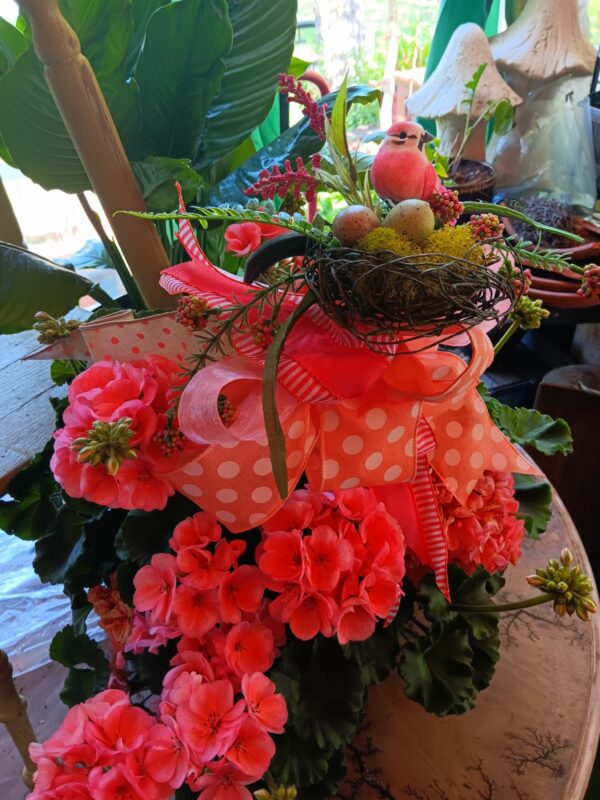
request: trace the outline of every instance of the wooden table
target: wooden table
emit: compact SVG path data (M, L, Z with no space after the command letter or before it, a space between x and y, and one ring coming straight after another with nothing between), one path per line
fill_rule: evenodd
M491 686L479 695L475 710L461 717L435 718L405 696L400 678L394 677L370 691L366 727L351 749L349 779L337 798L405 800L583 800L594 761L600 728L600 691L598 678L600 637L600 620L596 614L588 625L572 618L558 618L548 604L503 615L501 626L501 656ZM523 579L567 546L585 570L591 571L574 525L560 499L555 497L553 517L548 530L539 541L526 540L522 561L507 572L507 585L499 597L508 602L531 594L532 590Z
M0 495L2 494L10 478L29 461L32 455L43 447L55 428L53 410L48 399L51 393L59 394L50 377L50 361L21 361L23 357L39 347L35 330L0 337Z

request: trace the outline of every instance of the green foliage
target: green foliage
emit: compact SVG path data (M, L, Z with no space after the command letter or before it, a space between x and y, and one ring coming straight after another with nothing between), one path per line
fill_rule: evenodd
M62 316L76 305L82 296L88 294L93 290L94 284L80 273L73 272L29 251L10 244L0 243L0 277L2 284L2 291L0 295L0 334L14 333L31 328L36 312L42 310L55 317Z
M78 368L77 363L69 360L56 360L51 363L50 370L51 377L56 386L61 386L67 384L69 384L80 371Z
M283 647L281 657L269 676L287 701L289 716L285 734L278 742L277 752L270 769L277 783L303 785L316 784L325 779L329 771L329 760L336 751L343 749L353 736L358 725L365 696L366 685L358 665L345 657L341 647L336 640L319 636L310 642L302 642L292 639Z
M236 149L267 116L277 89L277 75L286 71L292 57L293 39L289 34L295 27L297 4L295 0L256 0L244 3L229 0L229 13L233 34L233 43L231 49L224 57L225 73L218 93L207 115L205 127L199 139L193 165L200 170Z
M72 626L67 626L55 635L50 646L50 657L70 669L60 696L62 701L69 707L86 700L106 688L109 676L109 667L107 658L96 642L91 639L85 634L77 634Z
M513 443L523 446L533 447L545 455L553 455L557 454L570 455L573 451L572 435L568 424L563 418L555 419L534 409L508 407L492 397L484 386L480 384L479 391L485 402L492 421Z
M43 536L54 523L56 519L59 490L50 470L49 463L53 448L53 443L51 439L42 452L35 455L30 464L11 480L7 488L7 492L13 500L0 499L0 530L25 540L35 540Z
M197 138L202 132L209 109L221 85L225 69L224 58L232 45L232 31L226 0L182 0L159 8L150 18L146 28L146 34L134 74L139 87L139 101L141 112L141 138L144 155L158 155L186 159L194 150Z
M193 201L201 184L202 180L196 171L191 167L188 159L180 159L164 157L149 156L142 162L132 162L131 166L142 193L146 205L150 211L158 211L177 208L178 202L175 180L181 184L182 192L185 202L189 203Z
M175 494L168 502L164 510L148 512L138 510L130 511L126 516L118 532L115 544L117 555L124 561L131 561L140 566L149 562L153 554L170 550L168 544L174 528L178 523L198 510L196 505L181 495Z
M406 684L406 696L422 704L426 710L439 716L464 713L473 707L478 693L489 685L499 656L498 616L453 611L437 587L432 576L427 576L419 586L419 601L430 624L425 632L406 644L402 650L399 672ZM480 567L469 577L457 565L451 564L449 568L450 589L453 602L457 604L480 605L489 604L490 598L503 586L503 579L498 575L490 575Z
M514 474L515 498L519 503L519 518L523 519L529 537L536 539L545 531L552 516L551 506L552 502L552 488L548 482L528 475Z
M323 142L310 126L307 119L303 118L300 122L286 130L277 138L248 159L238 168L212 188L207 197L207 204L213 206L229 203L245 204L248 199L242 190L257 181L260 172L265 169L270 172L273 166L280 167L286 158L293 162L298 156L305 160L312 154L321 151ZM351 105L364 105L378 100L381 95L380 90L367 86L352 86L347 88L347 102ZM333 92L318 100L320 106L326 104L330 114L337 97L337 92Z

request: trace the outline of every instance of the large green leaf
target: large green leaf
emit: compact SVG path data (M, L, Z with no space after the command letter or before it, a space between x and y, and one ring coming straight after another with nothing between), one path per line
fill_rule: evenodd
M29 177L47 189L61 189L68 192L81 192L91 186L45 80L43 68L31 46L17 60L13 67L0 81L0 132L15 164ZM83 53L88 57L96 73L118 128L128 131L136 118L134 113L135 85L125 85L125 60L131 36L132 28L129 0L61 0L61 10L78 35Z
M63 315L74 307L82 296L88 294L93 288L92 282L79 273L63 268L44 258L14 245L0 243L0 279L2 287L0 294L0 334L13 333L32 328L34 314L38 311L45 311L53 316Z
M255 183L260 172L265 169L270 170L275 166L281 167L287 158L293 162L295 158L300 157L305 160L312 154L320 151L324 143L310 127L308 120L304 119L291 127L245 162L217 185L209 195L207 205L214 206L224 203L246 203L248 199L243 190ZM348 104L358 103L363 105L379 99L380 91L368 86L354 86L348 88ZM318 104L327 104L328 109L331 110L337 96L336 91L322 98Z
M132 162L132 168L147 207L151 211L160 211L177 208L178 202L175 181L180 182L184 199L188 203L193 202L202 179L198 173L190 166L189 160L154 156L150 156L141 162Z
M154 12L159 8L170 3L170 0L131 0L131 10L133 26L133 33L126 61L126 69L127 75L131 75L134 69L141 50L146 33L147 23Z
M224 57L232 46L232 30L226 0L181 0L156 10L149 20L135 75L139 87L142 116L142 131L145 154L185 158L193 157L197 140L203 133L206 117L215 96L220 89L225 67Z
M66 626L54 636L50 646L50 657L65 666L71 668L60 696L63 702L70 707L78 703L83 702L106 687L110 672L107 658L96 642L85 634L76 634L74 626Z
M202 169L234 149L262 122L268 113L277 89L277 76L287 68L291 58L295 40L297 0L228 0L230 17L233 30L233 47L225 57L226 69L220 91L214 100L207 117L205 130L200 140L194 163L197 169Z
M530 538L537 539L545 531L552 516L552 488L548 482L528 475L514 474L515 498L519 503L518 517L524 520L526 530Z
M28 45L27 40L19 30L2 18L0 18L0 76L9 70L12 69L19 55L27 49Z
M141 566L148 563L155 553L169 551L168 543L174 528L179 522L196 512L198 507L180 494L175 494L168 502L166 507L161 511L146 512L139 510L130 511L122 524L115 541L117 555L124 561L129 560Z

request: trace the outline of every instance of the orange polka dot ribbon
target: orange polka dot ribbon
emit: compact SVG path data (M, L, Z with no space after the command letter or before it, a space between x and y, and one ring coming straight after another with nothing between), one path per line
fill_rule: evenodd
M375 354L347 331L339 329L317 306L302 316L288 337L278 373L276 401L285 438L289 493L294 490L304 473L315 491L331 491L362 486L375 488L390 509L396 505L407 542L424 563L433 567L440 589L447 595L447 549L443 526L431 483L431 468L463 504L485 469L541 474L493 424L475 387L494 356L488 336L477 327L468 332L472 353L468 364L455 354L440 350L433 339L428 350L416 352L408 342L390 340L388 352ZM221 357L194 376L182 393L179 408L179 428L199 447L190 460L163 476L177 489L236 533L258 526L276 512L282 503L275 484L262 415L261 390L265 352L249 334L237 332ZM158 353L183 362L196 345L193 333L175 322L172 313L136 320L103 318L81 329L94 359L136 360L141 354ZM211 306L224 308L248 298L255 289L211 264L198 246L188 224L183 223L178 234L194 259L164 271L160 283L169 293L190 293L204 298ZM226 426L218 412L218 399L223 394L235 407L234 419ZM279 323L293 310L301 298L291 294L283 307Z

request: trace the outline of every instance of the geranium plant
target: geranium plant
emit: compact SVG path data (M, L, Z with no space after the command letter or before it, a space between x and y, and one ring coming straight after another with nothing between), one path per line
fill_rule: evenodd
M63 354L56 380L69 384L67 398L56 402L58 421L54 439L10 485L11 498L0 505L0 526L36 543L35 569L44 580L63 584L72 602L73 623L55 636L50 654L70 669L62 697L72 707L57 734L31 751L38 767L32 800L185 797L209 799L331 798L342 776L346 748L358 728L368 688L399 671L408 696L438 716L467 712L490 682L499 653L498 612L546 602L585 621L595 609L590 582L566 552L528 579L533 593L518 604L495 604L506 570L519 559L524 535L540 536L549 518L550 491L534 463L514 443L536 447L546 454L571 452L567 424L524 409L508 409L484 391L479 380L495 355L486 331L497 325L539 326L544 310L526 298L527 278L518 267L520 246L504 239L494 206L474 203L466 207L441 186L399 202L376 194L347 143L346 114L350 91L343 85L331 109L312 104L286 76L281 87L306 104L306 121L328 145L325 157L273 165L247 182L245 206L198 207L160 216L178 222L178 236L191 258L164 271L160 284L180 298L176 313L104 315L75 328L40 319L49 357ZM226 223L225 245L240 258L245 280L211 263L193 232L217 220ZM322 187L340 190L348 204L334 220L314 214L314 198ZM107 635L108 655L86 635L86 617L94 611ZM419 136L417 125L388 134L402 143ZM537 252L538 263L561 269L555 253ZM401 191L415 176L407 169L394 184ZM275 199L298 205L292 213L275 207ZM422 151L411 141L417 172ZM473 215L466 224L457 219L466 209Z

